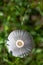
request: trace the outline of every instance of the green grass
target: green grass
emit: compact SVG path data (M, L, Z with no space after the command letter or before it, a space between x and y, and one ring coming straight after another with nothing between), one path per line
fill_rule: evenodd
M43 1L42 0L36 1L32 0L34 1L26 0L0 0L0 65L43 65ZM35 47L35 49L33 49L31 54L30 55L26 57L21 59L22 58L13 57L10 52L9 54L8 51L5 45L9 34L11 31L16 30L17 29L25 30L29 32L31 32L29 33L33 36Z

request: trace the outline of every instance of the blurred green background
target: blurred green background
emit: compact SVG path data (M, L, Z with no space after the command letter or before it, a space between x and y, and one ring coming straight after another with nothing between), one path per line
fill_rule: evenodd
M0 0L0 65L43 65L43 0ZM35 45L35 49L33 49L30 55L26 57L21 59L22 58L18 58L14 57L9 53L8 52L8 51L5 46L7 39L8 36L11 31L16 30L17 29L25 30L29 32L30 32L30 33L33 37Z

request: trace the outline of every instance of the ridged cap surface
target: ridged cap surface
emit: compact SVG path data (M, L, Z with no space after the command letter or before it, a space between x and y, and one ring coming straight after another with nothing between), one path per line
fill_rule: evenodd
M29 32L21 30L15 30L13 31L9 34L8 39L6 45L8 49L9 52L12 52L12 55L16 57L21 57L22 58L30 53L33 48L34 48L34 44L33 39ZM21 47L20 48L20 46L21 46Z

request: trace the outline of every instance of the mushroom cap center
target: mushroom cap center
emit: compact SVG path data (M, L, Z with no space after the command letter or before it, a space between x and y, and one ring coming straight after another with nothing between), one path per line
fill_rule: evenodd
M21 40L17 40L16 42L16 46L19 48L23 47L24 46L24 42Z

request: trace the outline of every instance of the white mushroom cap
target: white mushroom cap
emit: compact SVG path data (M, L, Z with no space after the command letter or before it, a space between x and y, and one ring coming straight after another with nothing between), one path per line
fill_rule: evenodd
M8 40L6 44L7 47L9 52L12 52L12 55L16 57L21 57L21 58L29 54L34 47L34 44L33 39L29 32L21 30L14 30L16 31L12 31L8 37Z

